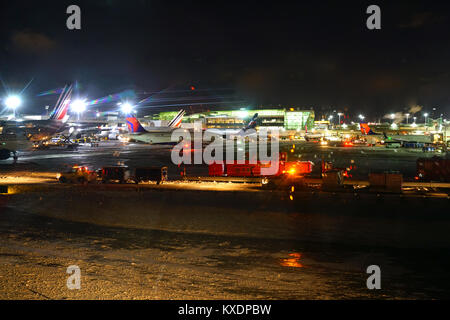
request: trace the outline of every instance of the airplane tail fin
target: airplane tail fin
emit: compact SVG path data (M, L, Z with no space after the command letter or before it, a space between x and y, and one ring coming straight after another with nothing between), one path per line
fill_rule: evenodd
M256 119L257 121L258 116L258 112L257 114L256 112L249 122L243 129L244 132L250 129L255 129L257 124Z
M126 120L127 125L129 133L142 133L147 131L142 127L142 126L136 117L132 115L127 115Z
M177 128L181 126L181 123L184 116L186 112L184 110L180 110L176 116L169 122L168 126L172 128Z
M362 134L365 135L373 135L375 134L372 130L368 125L367 123L360 123L360 129Z
M66 84L58 99L54 109L51 114L49 118L51 120L55 120L62 121L65 117L67 114L71 99L72 92L73 88L71 84L68 88Z

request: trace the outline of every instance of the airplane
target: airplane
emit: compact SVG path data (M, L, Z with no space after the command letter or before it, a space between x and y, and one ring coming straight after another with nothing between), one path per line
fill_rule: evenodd
M318 141L322 140L323 136L323 134L321 133L308 133L307 125L305 125L305 133L304 137L306 141Z
M237 136L238 137L246 137L256 133L255 132L254 130L250 132L248 131L256 128L257 123L258 113L255 113L248 123L244 128L240 129L207 129L208 133L210 133L214 135L222 137L224 139Z
M171 132L175 129L180 127L182 121L185 114L185 110L180 110L176 116L169 122L167 126L149 127L144 129L148 132Z
M68 109L70 104L72 92L72 84L69 87L65 86L57 101L53 110L48 119L39 120L9 121L3 122L4 127L8 128L14 131L24 132L30 141L35 142L41 142L50 139L54 135L65 129L65 122L67 118Z
M2 123L0 138L0 160L6 160L10 158L12 153L14 160L17 160L17 151L30 148L37 142L41 142L50 139L50 137L59 132L64 126L64 120L66 117L72 92L72 85L68 88L66 86L60 96L53 111L48 119L44 120L33 120L25 122L17 121L7 121Z
M15 161L17 160L17 151L31 148L33 143L23 134L17 133L9 132L0 134L0 160L5 160L9 159L12 155Z
M177 142L172 141L172 131L173 131L181 126L181 122L185 112L184 110L180 110L180 111L169 123L167 127L156 127L148 129L144 128L136 117L132 115L127 115L126 120L127 126L129 133L123 136L127 138L134 141L141 142L149 144L176 144Z
M427 135L387 135L386 133L380 134L381 133L376 133L369 127L367 123L360 123L360 128L361 132L366 139L369 144L385 143L389 144L390 143L416 142L419 143L432 143L432 137Z

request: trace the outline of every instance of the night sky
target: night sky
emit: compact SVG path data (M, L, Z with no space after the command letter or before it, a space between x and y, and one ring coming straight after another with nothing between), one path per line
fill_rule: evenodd
M82 91L92 99L133 88L137 93L165 90L182 90L195 86L199 95L208 93L224 103L238 101L251 106L272 105L312 107L319 113L328 109L360 113L379 118L388 113L408 110L417 104L427 111L437 108L436 114L450 112L450 3L442 1L391 1L387 2L363 1L358 2L338 1L139 1L132 0L49 1L18 1L11 2L2 1L0 7L0 76L10 89L21 90L31 78L35 78L25 92L27 111L39 113L46 102L35 97L37 93L78 81ZM71 4L80 5L82 12L82 31L71 31L66 28L66 7ZM373 31L366 29L366 7L371 4L379 4L382 12L382 29Z

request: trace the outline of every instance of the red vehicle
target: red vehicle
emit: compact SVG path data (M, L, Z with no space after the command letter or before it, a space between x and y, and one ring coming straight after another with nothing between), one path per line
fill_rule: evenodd
M259 161L256 163L250 163L247 159L244 163L239 163L236 161L232 163L221 162L219 163L214 162L209 165L209 176L218 176L241 177L262 177L262 168L269 167L271 163L264 163ZM313 163L309 161L286 161L287 157L287 153L280 153L278 171L274 176L287 175L294 176L298 176L310 173L312 172Z

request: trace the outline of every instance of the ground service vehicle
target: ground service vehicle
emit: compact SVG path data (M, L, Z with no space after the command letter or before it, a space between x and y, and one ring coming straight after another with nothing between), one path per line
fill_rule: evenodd
M145 181L156 181L157 185L164 181L167 181L168 175L168 168L166 167L139 167L135 169L135 173L133 179L136 183L142 182Z
M73 166L69 171L57 174L57 178L59 182L64 183L90 183L96 181L97 177L96 173L94 171L90 171L87 167L79 166Z
M229 163L225 161L221 162L214 162L209 165L209 176L247 177L262 177L262 169L266 167L270 167L270 163L266 163L258 161L254 163L247 160L243 163L236 161ZM296 176L302 176L311 173L313 165L313 163L309 161L287 161L287 154L284 152L280 154L278 164L278 172L272 176L280 176L287 175L295 177Z
M285 185L303 185L302 176L312 173L313 163L309 161L287 161L287 152L280 153L278 164L278 170L274 175L268 176L264 176L261 169L270 167L270 163L266 163L258 161L255 164L248 161L241 163L236 162L228 163L225 161L218 163L214 162L209 165L209 176L220 177L239 177L251 179L254 178L261 178L261 182L264 187L281 187Z
M127 182L130 178L131 177L129 168L126 166L114 166L110 167L104 167L98 171L98 175L99 179L102 183L107 183L116 182L122 184Z

